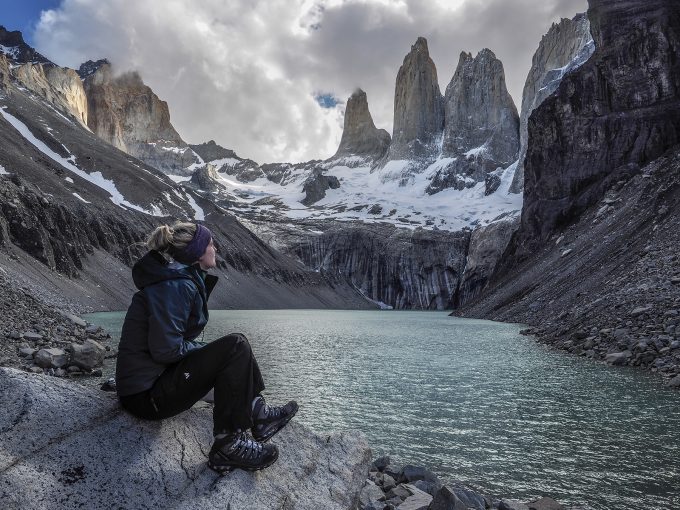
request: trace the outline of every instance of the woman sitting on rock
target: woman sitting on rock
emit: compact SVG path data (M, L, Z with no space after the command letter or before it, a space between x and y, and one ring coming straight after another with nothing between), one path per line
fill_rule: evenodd
M268 406L260 394L265 385L247 338L240 334L230 334L207 344L196 340L208 322L208 298L219 278L206 272L216 266L216 249L210 231L203 225L179 222L172 226L163 225L154 230L147 241L149 251L132 268L132 277L139 291L134 294L123 325L116 368L117 392L122 405L130 413L141 418L155 420L171 417L188 409L214 389L213 431L215 439L209 454L208 466L221 474L236 468L258 470L271 465L279 457L276 445L264 444L294 416L298 408L294 400L282 407ZM246 433L249 428L253 438Z

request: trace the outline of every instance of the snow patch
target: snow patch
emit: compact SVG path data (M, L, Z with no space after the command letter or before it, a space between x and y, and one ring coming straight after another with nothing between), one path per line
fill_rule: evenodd
M15 60L17 59L19 55L20 49L18 46L11 47L5 46L0 44L0 52L1 52Z
M23 137L45 155L68 170L97 186L110 194L110 200L115 204L122 208L127 208L151 215L155 215L153 211L149 211L126 200L124 196L118 191L113 181L105 178L100 171L88 173L78 168L71 159L64 158L50 149L46 144L34 136L27 126L6 111L6 107L1 107L0 113Z
M487 148L485 143L484 145L474 148L468 151L464 154L467 157L474 157L486 155L487 151Z
M77 198L83 202L87 204L91 204L92 203L86 200L81 196L77 193L75 192L71 193Z
M186 176L174 175L168 174L168 177L176 183L179 183L189 181L191 178L191 176Z
M70 177L65 177L64 180L72 184L74 183L73 179Z
M0 175L9 175L9 173L5 168L4 166L0 165Z
M203 210L196 202L192 195L187 193L187 198L190 205L195 212L194 219L198 221L205 221L205 214Z

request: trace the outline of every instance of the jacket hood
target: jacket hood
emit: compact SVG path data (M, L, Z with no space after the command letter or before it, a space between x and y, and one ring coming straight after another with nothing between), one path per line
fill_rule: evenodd
M175 279L191 279L188 266L176 262L170 263L157 251L151 250L135 263L132 270L132 275L135 286L140 290L150 285L161 281Z

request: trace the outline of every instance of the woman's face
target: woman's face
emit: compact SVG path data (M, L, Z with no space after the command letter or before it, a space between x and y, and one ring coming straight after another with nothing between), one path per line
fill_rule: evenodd
M216 267L216 254L217 250L214 244L212 239L211 239L204 253L198 260L201 269L206 270Z

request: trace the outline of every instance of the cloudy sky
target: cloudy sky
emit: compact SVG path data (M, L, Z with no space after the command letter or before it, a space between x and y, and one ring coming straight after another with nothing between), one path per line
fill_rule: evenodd
M85 60L107 57L118 70L137 69L146 83L169 104L172 123L189 144L212 140L258 162L298 161L329 157L335 152L341 136L345 100L357 86L365 90L376 126L392 131L394 85L398 68L418 36L426 36L437 70L442 93L451 79L461 51L477 52L484 47L492 49L504 64L508 88L519 110L522 90L534 50L552 22L587 10L587 0L143 0L50 0L56 7L42 10L30 38L39 51L58 64L76 68Z

